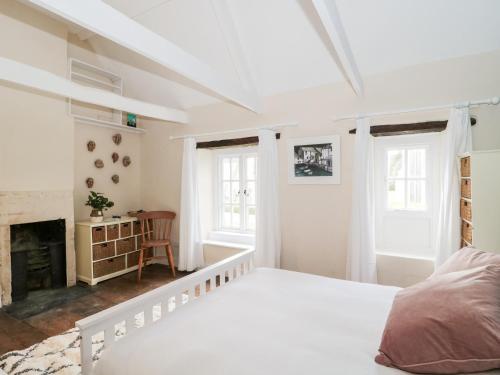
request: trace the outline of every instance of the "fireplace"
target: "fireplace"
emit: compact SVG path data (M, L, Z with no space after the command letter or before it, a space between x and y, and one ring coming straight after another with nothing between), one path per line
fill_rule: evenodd
M47 221L31 223L12 225L10 229L11 241L11 260L12 290L11 294L13 303L25 299L30 291L34 290L66 287L65 220L60 219Z
M11 304L14 290L14 298L21 298L28 291L43 288L53 288L76 285L76 275L74 239L74 216L73 191L24 191L22 192L0 192L0 306Z

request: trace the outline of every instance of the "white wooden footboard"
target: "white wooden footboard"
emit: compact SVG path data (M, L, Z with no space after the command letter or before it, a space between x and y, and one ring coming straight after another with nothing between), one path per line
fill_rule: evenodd
M94 356L92 346L92 337L104 334L104 351L115 343L117 326L126 326L121 335L126 335L136 329L136 315L144 314L144 323L141 328L152 324L157 321L153 319L153 311L156 305L156 311L161 310L159 319L163 319L183 305L197 298L196 294L199 290L199 297L237 278L250 271L254 266L253 260L254 250L252 249L236 255L156 289L76 322L76 326L79 328L81 337L81 357L82 375L88 375L92 372Z

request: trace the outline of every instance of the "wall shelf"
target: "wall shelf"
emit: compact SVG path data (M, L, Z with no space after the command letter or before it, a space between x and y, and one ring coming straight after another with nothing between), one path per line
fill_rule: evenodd
M98 79L80 73L72 72L71 75L72 80L76 82L82 80L80 81L85 81L88 83L106 87L113 90L117 90L121 91L121 86L108 82L102 81Z
M115 109L83 103L78 101L69 100L69 114L75 119L75 123L86 124L119 130L131 133L144 133L143 129L127 127L123 122L123 112ZM121 77L111 72L93 65L74 58L70 58L69 63L69 76L71 81L89 87L108 91L118 95L122 95L123 89L123 81Z
M103 128L118 130L124 132L139 134L143 134L147 132L143 129L130 127L126 125L109 121L97 119L89 117L77 115L73 115L74 120L75 118L75 123L80 124L85 124Z

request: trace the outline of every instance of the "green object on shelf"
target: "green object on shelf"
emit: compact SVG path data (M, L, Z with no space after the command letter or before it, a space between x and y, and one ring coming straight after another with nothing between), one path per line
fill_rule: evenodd
M137 118L135 114L128 113L127 116L127 126L136 128L136 126Z

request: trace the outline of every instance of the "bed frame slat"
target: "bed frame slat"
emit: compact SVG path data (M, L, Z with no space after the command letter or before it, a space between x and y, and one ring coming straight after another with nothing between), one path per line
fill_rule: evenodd
M135 317L134 315L129 317L126 320L126 333L129 334L135 330L136 328L135 321Z
M144 326L146 326L153 322L153 305L149 305L145 308L144 313Z
M225 273L220 273L219 276L219 286L223 286L225 283L226 282L225 277Z
M92 348L92 336L93 335L81 332L81 343L80 345L82 374L86 375L91 373L93 365Z
M207 281L209 285L209 290L212 291L251 271L254 266L254 250L250 249L200 270L166 285L151 291L79 321L75 324L80 329L81 340L80 351L81 355L82 375L90 375L93 367L92 337L97 334L104 333L104 351L115 343L115 325L125 322L126 328L124 338L136 329L135 316L140 313L144 313L144 323L142 327L150 326L153 322L154 305L161 305L161 319L166 318L168 314L172 313L185 304L196 299L196 288L199 287L199 298L207 294ZM172 312L168 310L171 300L175 300L175 308ZM184 304L183 299L184 292L189 296ZM215 281L219 276L219 286Z
M177 309L181 307L182 307L183 303L183 293L180 293L175 296L175 308Z
M107 348L108 348L114 343L115 339L115 327L108 327L104 332L104 347Z

